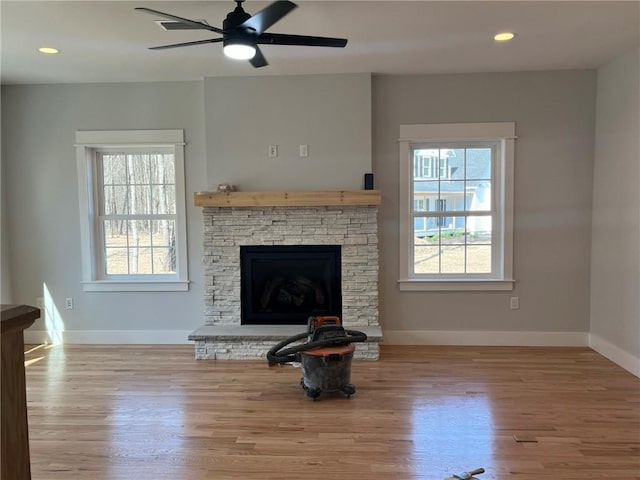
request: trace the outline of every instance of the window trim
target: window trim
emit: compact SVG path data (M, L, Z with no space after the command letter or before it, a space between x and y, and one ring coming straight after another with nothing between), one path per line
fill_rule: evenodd
M187 291L189 286L188 276L184 160L184 130L120 130L116 131L76 131L76 156L79 199L83 290L92 292L107 291ZM123 147L127 148L150 147L169 147L174 148L176 201L176 275L147 275L115 280L101 278L98 262L102 261L103 256L99 251L99 229L95 220L98 213L96 201L98 188L94 153L96 149Z
M513 290L514 279L513 274L513 201L515 134L515 122L495 122L488 123L400 125L399 155L399 288L404 291L440 291L453 290L458 291L481 290ZM501 250L500 263L494 278L480 278L476 275L465 274L461 276L453 275L427 278L410 274L412 257L410 243L413 216L410 209L413 204L413 198L411 150L413 144L443 142L448 141L499 141L501 153L498 159L501 163L494 173L495 177L492 189L497 208L503 207L496 218L500 225L501 238L499 240Z

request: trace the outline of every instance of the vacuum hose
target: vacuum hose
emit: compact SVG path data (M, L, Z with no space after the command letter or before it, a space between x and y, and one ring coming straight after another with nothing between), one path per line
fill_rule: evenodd
M365 342L367 339L367 335L359 331L343 329L345 335L335 336L305 343L284 349L283 348L292 343L303 339L308 336L308 333L302 333L291 337L280 342L267 352L267 358L269 365L274 365L280 363L287 363L299 361L301 352L322 347L347 345L351 343L360 342Z

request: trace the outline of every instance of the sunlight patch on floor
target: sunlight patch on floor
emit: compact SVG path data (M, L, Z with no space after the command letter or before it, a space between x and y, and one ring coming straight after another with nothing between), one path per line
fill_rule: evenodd
M43 356L28 360L24 362L25 366L26 367L27 367L45 358L44 356Z
M493 460L493 452L494 424L489 399L484 396L468 395L456 395L440 397L416 399L413 404L412 427L413 458L411 463L414 474L422 474L437 465L443 466L449 471L433 471L434 478L466 469L470 470L479 466L491 464Z

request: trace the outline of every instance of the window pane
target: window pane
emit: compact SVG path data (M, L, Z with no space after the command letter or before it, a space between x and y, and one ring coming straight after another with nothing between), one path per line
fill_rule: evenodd
M492 244L492 217L489 215L481 215L475 216L476 215L467 217L467 244Z
M465 178L465 149L457 149L453 148L447 150L448 156L448 166L450 175L449 179L462 180Z
M467 245L467 273L491 273L491 245Z
M465 185L464 181L442 181L440 184L440 193L438 198L443 201L440 202L440 206L438 206L437 211L465 211Z
M105 186L104 189L103 200L104 204L102 206L101 211L108 215L120 215L129 213L128 187L124 186Z
M171 247L175 245L175 220L151 220L152 245L155 247Z
M414 151L413 174L414 178L437 178L437 167L438 149L415 149Z
M439 218L429 217L415 217L414 220L414 238L424 238L436 236L436 240L439 232L438 220L442 220Z
M428 211L430 204L430 198L427 196L420 195L416 195L414 198L414 211L421 212L423 212Z
M128 228L128 247L146 247L151 245L150 230L149 220L127 220Z
M129 176L129 182L133 185L145 185L150 183L150 179L149 154L130 154L128 158Z
M146 215L151 213L150 197L151 191L151 187L147 185L132 185L129 192L131 205L129 214L142 214Z
M459 216L457 217L447 217L445 220L445 225L440 228L440 242L444 245L463 245L466 243L465 234L465 217Z
M484 181L471 181L467 182L467 202L469 211L491 211L491 183L488 179Z
M439 190L439 181L415 181L413 189L414 191L414 196L417 196L427 198L436 198L438 194Z
M155 274L167 274L176 272L176 265L175 248L153 248L153 266Z
M414 218L414 234L415 238L423 238L428 235L427 228L427 218L422 217L418 218Z
M465 248L464 244L452 245L442 245L441 252L441 273L465 273Z
M422 274L438 274L440 269L439 264L440 260L439 251L439 247L436 243L435 247L432 243L423 242L423 243L414 245L414 272Z
M106 185L123 185L127 183L127 179L126 158L124 154L102 154L100 157L102 162L103 184Z
M151 252L151 248L143 248L131 247L128 249L129 255L129 270L130 274L148 274L152 273Z
M491 179L491 164L492 148L470 148L466 150L466 179Z
M154 185L152 188L152 214L175 214L176 210L175 187L174 185Z
M105 273L108 275L121 275L128 274L128 251L126 247L124 248L105 248Z
M438 171L438 177L441 179L446 179L450 178L451 172L449 166L448 159L450 155L450 149L439 149L439 155L438 160L435 166Z
M104 246L108 248L113 247L125 247L127 244L127 222L123 220L103 220L103 238Z
M174 154L164 154L159 153L150 155L151 184L175 184L175 169Z

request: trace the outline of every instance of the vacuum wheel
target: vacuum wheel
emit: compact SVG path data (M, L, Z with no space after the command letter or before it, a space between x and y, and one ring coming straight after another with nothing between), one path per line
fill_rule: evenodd
M314 400L320 396L321 392L321 390L319 389L315 389L307 388L306 391L306 395L310 398Z
M304 381L304 377L302 377L300 381L300 384L305 391L307 396L310 398L314 399L314 400L319 397L321 393L321 389L317 388L311 388L306 385Z
M304 376L300 381L300 385L305 391L307 396L315 400L317 398L321 395L322 391L320 388L311 388L306 385L304 381ZM356 387L352 384L346 384L340 391L349 398L356 393Z
M351 395L355 394L356 390L355 386L351 384L347 384L343 389L343 393L348 397L346 398L350 398Z

